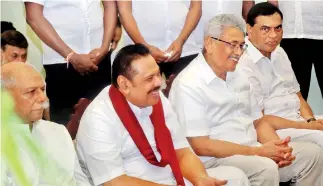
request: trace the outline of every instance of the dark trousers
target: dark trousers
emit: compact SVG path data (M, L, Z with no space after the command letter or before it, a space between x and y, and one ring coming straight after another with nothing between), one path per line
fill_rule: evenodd
M323 40L303 39L298 39L283 39L281 43L282 48L285 50L290 60L297 79L300 85L301 92L305 100L307 99L310 85L312 66L314 64L316 74L318 82L322 94L323 96L323 61L321 52L323 52Z
M195 54L191 55L179 58L177 61L173 62L168 62L166 63L162 62L158 64L160 68L161 73L164 73L167 79L171 74L172 74L176 75L180 73L192 60L196 58L198 54Z
M111 83L111 68L110 55L107 55L107 57L101 61L101 62L98 66L98 71L89 73L89 74L83 76L78 72L70 64L68 70L66 64L43 65L46 72L46 80L47 88L46 86L47 95L49 99L50 103L50 116L52 121L62 124L66 125L70 118L70 116L73 112L73 108L80 98L84 98L93 99L103 88Z

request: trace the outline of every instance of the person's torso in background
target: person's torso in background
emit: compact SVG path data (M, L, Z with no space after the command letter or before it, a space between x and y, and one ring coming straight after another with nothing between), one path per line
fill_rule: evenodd
M164 51L170 46L173 41L177 39L182 30L184 26L187 14L189 10L190 4L190 0L172 1L165 0L163 1L138 1L134 0L132 3L132 13L135 20L138 26L140 32L144 38L147 43L155 46ZM184 45L181 57L187 56L189 55L198 53L200 50L196 43L191 35L186 41ZM133 42L126 32L123 32L125 40L125 45L132 44Z
M319 39L323 39L323 1L301 1L295 0L293 1L279 1L279 7L283 14L283 25L284 33L283 38L298 38Z
M71 0L66 0L64 1L45 1L44 6L44 10L43 12L44 16L50 23L64 42L74 51L78 53L88 53L95 48L99 48L102 43L104 29L103 26L103 12L100 0L83 0L79 1ZM52 49L43 43L43 64L50 64L65 63L65 59Z
M243 1L237 0L205 0L203 1L202 2L202 15L198 25L197 26L195 30L192 34L197 45L201 48L203 48L204 32L204 28L208 21L214 17L220 14L226 13L227 14L233 14L238 16L242 16L242 5Z

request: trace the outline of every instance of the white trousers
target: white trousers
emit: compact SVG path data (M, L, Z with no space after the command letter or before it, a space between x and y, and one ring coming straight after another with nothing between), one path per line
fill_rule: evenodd
M292 142L307 142L314 143L318 145L323 148L323 131L318 130L300 129L296 129L291 128L287 129L283 129L279 130L276 131L279 137L282 139L287 137L290 136L292 140ZM314 116L318 119L323 119L323 116Z
M226 185L227 186L250 186L247 175L241 170L235 167L229 166L218 166L220 167L210 168L206 169L207 172L209 176L213 177L220 180L226 180L228 181ZM194 186L189 181L185 180L185 182L186 186Z
M214 167L223 166L231 166L236 167L243 171L248 177L251 186L279 186L279 182L286 182L292 180L294 186L323 186L323 149L316 145L312 143L308 143L304 142L297 143L291 142L290 145L293 149L293 153L296 157L295 161L289 166L284 168L279 169L276 163L272 160L268 158L257 156L249 156L237 155L225 158L221 158L219 159L215 158L203 163L207 169Z

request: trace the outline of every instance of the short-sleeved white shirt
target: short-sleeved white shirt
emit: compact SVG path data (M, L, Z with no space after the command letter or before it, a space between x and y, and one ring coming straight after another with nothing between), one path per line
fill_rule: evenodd
M74 51L78 53L83 53L87 54L92 50L96 48L100 48L102 43L103 35L104 31L103 24L103 11L101 5L101 0L32 0L22 0L25 2L31 2L39 4L44 6L43 11L44 16L53 27L63 41ZM66 63L65 59L59 54L43 42L42 41L43 53L43 64L46 65L53 64Z
M299 38L318 39L323 40L323 1L312 0L308 1L294 0L284 1L286 0L279 0L279 8L283 14L283 27L284 31L283 38Z
M296 94L301 90L294 73L287 55L283 49L278 46L272 53L270 59L266 57L247 39L246 40L248 47L244 54L241 57L238 64L237 69L241 71L244 75L248 77L250 82L252 85L252 96L257 99L258 107L262 110L264 110L264 114L269 115L274 115L289 119L296 120L300 119L300 100Z
M191 1L189 0L181 0L177 1L161 0L146 1L138 0L132 0L132 14L137 24L139 30L141 34L147 43L155 46L159 48L163 51L166 51L173 41L175 41L180 34L184 26L187 15L188 14ZM201 49L196 44L192 33L186 41L183 47L181 57L199 53ZM123 32L125 45L133 44L133 42L126 32Z
M180 123L186 130L187 137L208 136L212 139L222 140L245 145L258 145L256 131L253 124L254 119L251 115L250 87L247 79L236 78L236 72L228 72L226 81L217 77L205 60L203 55L199 53L199 56L191 62L189 66L180 73L173 82L169 97L170 102L178 116ZM201 157L201 161L206 161L214 157Z
M81 163L85 169L86 173L91 177L95 185L100 185L124 174L146 180L162 184L172 184L176 183L171 169L169 165L165 167L158 167L149 163L140 152L126 129L119 118L114 109L108 93L110 86L108 86L93 100L84 113L81 120L76 139L77 143L77 149ZM167 99L160 93L163 106L166 124L171 133L175 150L188 147L189 145L182 130L180 129L177 118L170 105ZM149 117L152 112L152 107L148 107L141 109L128 102L139 122L158 160L160 159L160 155L157 150L154 135L154 129Z

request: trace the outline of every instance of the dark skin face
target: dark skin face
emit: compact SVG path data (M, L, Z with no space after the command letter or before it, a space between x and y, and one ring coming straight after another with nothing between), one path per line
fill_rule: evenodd
M280 43L282 39L283 33L282 24L282 20L279 14L277 13L272 14L274 15L266 16L258 16L255 21L255 23L253 27L248 24L247 26L247 30L249 39L253 44L264 56L269 57L270 57L271 52L273 52Z
M154 58L150 55L142 57L133 61L132 64L133 73L131 78L129 79L123 76L119 76L117 80L118 86L119 84L119 89L128 101L137 106L141 108L152 106L158 103L160 98L159 91L162 84L162 79L160 74L159 67L156 62Z
M16 46L6 45L5 46L3 51L1 48L1 61L5 63L10 62L26 62L27 58L27 49L15 47Z

